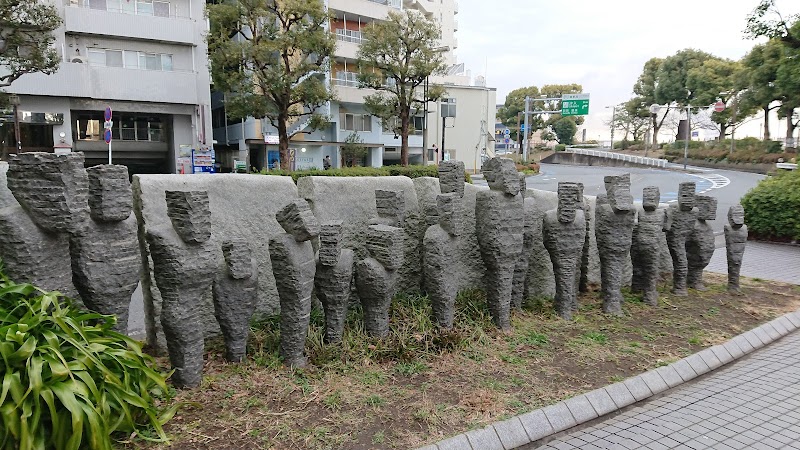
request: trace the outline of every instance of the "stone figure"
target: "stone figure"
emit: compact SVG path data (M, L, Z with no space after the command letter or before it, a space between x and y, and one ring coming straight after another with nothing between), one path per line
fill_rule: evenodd
M701 195L697 195L695 199L698 210L697 218L693 229L687 237L686 245L687 267L687 286L697 290L704 290L705 288L702 280L704 268L709 264L715 249L715 239L714 232L709 221L716 219L717 199L713 197Z
M281 314L280 354L286 365L293 367L304 367L307 363L304 350L310 320L311 302L316 266L314 252L310 240L320 234L320 225L304 199L295 199L275 214L277 221L286 232L273 237L269 240L269 250L272 267L280 300Z
M405 193L401 190L396 191L375 189L376 206L378 217L370 220L369 225L380 224L396 227L403 227L405 217Z
M441 194L456 193L457 197L463 198L464 194L465 172L465 167L463 161L451 160L440 162L438 168L438 175Z
M398 269L402 266L404 258L403 249L404 232L402 228L378 224L368 226L366 246L370 257L356 263L356 285L362 304L364 325L367 333L374 337L385 337L389 331L389 312L391 301L397 290Z
M581 206L584 212L586 226L586 230L583 247L579 270L578 285L579 292L588 292L589 288L588 274L589 272L590 238L591 224L593 216L591 213L589 201L584 195L584 184L579 182L577 184L579 188L579 197L581 201ZM575 310L577 310L577 301L575 305Z
M316 272L314 280L316 295L322 304L325 316L326 325L324 339L326 343L336 343L342 340L343 333L348 310L353 273L354 257L353 250L341 247L343 221L333 221L322 224L319 239L320 243L318 252Z
M693 230L699 210L695 206L695 191L696 187L694 182L684 182L679 185L677 204L670 204L666 211L666 217L663 229L666 233L666 240L673 264L673 283L672 294L679 296L687 296L687 278L688 266L686 250L686 239Z
M461 227L461 217L458 206L461 200L456 191L445 194L437 195L437 204L439 223L428 228L423 239L423 267L425 275L425 288L432 305L434 320L439 327L446 329L452 328L454 317L454 308L457 291L456 281L453 272Z
M510 329L510 306L513 288L514 269L522 251L524 227L523 221L524 206L520 188L519 176L514 162L509 159L496 157L487 161L483 167L484 176L490 189L477 193L475 210L476 220L476 234L481 254L486 270L485 280L488 304L493 321L500 328L505 330Z
M543 219L543 243L550 256L553 267L556 289L554 304L557 314L567 320L571 320L577 301L576 280L578 276L577 272L583 248L586 228L584 212L581 206L580 189L576 183L560 182L558 186L558 209L547 211Z
M132 193L127 167L120 165L99 165L87 169L89 190L88 202L90 213L86 226L74 232L70 239L71 263L74 283L85 305L90 309L99 313L117 315L116 331L127 333L129 307L132 295L139 281L141 266L141 257L138 246L136 218L132 214Z
M740 292L739 278L742 261L748 235L748 229L744 222L745 217L745 213L743 208L739 203L730 207L728 214L728 224L725 225L724 229L726 245L726 251L728 270L728 291L733 292Z
M637 293L643 293L643 300L645 304L656 306L658 301L657 284L659 276L659 239L661 235L664 223L664 210L658 208L660 200L660 192L658 187L648 186L643 189L642 205L637 208L637 221L633 230L631 252L631 258L633 273L631 287L631 291Z
M526 197L527 186L525 174L520 173L520 191L523 201L523 239L522 250L515 266L513 276L511 306L516 309L521 308L525 298L525 285L527 277L531 253L533 249L534 239L534 225L529 218L530 214L525 213L533 208L534 199Z
M207 191L166 191L167 214L172 226L163 226L150 229L146 235L153 263L154 278L162 297L161 322L171 363L175 371L172 380L178 387L193 387L199 385L202 376L204 345L204 334L200 323L201 299L210 289L217 266L217 250L211 238L211 214Z
M630 192L630 174L625 174L617 176L605 176L606 195L598 195L595 216L595 230L601 267L601 287L603 298L603 311L608 314L622 315L622 296L621 292L623 273L631 246L635 217L635 210L633 206L633 199Z
M259 270L257 261L253 256L251 248L245 239L231 239L221 244L225 267L217 272L213 285L214 314L220 327L226 347L226 360L233 362L241 362L245 356L250 322L256 307Z
M88 199L89 183L84 164L84 153L71 153L67 155L48 153L29 152L10 157L7 175L7 186L17 201L0 209L0 253L7 275L18 282L28 282L47 290L58 291L69 297L78 298L73 283L68 234L80 231L87 223L89 215Z

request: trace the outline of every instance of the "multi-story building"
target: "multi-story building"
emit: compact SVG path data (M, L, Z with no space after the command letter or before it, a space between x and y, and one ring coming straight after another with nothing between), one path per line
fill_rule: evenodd
M62 58L58 71L54 75L28 74L15 81L6 91L19 95L22 151L51 151L55 149L85 152L88 166L107 162L109 149L103 138L105 108L112 109L112 162L127 165L132 173L176 173L180 156L212 149L209 80L206 45L204 39L207 23L204 13L205 2L200 0L60 0L55 4L64 23L56 32L56 47ZM6 140L5 144L13 149L15 143Z
M446 84L449 101L457 105L457 117L446 119L444 156L471 161L480 159L480 153L493 150L492 132L489 125L494 118L495 89L471 85L463 64L457 64L455 52L459 45L456 39L458 4L455 0L323 0L333 17L328 30L335 34L337 42L336 55L332 58L329 80L338 97L321 111L330 117L330 122L323 129L296 135L289 145L294 154L294 168L322 168L323 158L328 154L336 167L341 164L340 147L349 135L357 132L368 151L361 165L376 166L400 163L400 137L382 125L378 118L369 114L364 105L364 97L376 91L359 88L356 79L356 55L363 38L362 31L375 21L385 20L390 11L399 11L408 8L414 9L437 21L441 25L442 35L440 43L444 58L450 69L447 76L431 77L430 83ZM215 92L212 96L214 131L218 160L224 168L233 167L235 161L246 161L251 168L273 167L278 158L278 139L276 130L265 121L249 118L238 121L226 120L223 94ZM413 117L413 131L409 138L409 162L414 165L423 163L423 114ZM427 126L428 149L438 148L442 134L440 106L431 103ZM309 121L299 121L289 127L289 132L306 129ZM479 157L475 158L476 147Z

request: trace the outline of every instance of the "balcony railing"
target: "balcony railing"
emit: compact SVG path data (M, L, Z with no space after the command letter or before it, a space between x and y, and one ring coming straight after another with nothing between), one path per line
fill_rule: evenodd
M361 31L342 29L335 29L336 39L340 41L349 42L359 44L366 40L364 39Z
M351 72L341 71L336 72L331 80L335 85L353 87L358 87L357 73Z
M189 18L188 14L179 11L177 6L165 1L137 1L133 0L129 1L109 0L70 0L68 5L73 7L104 11L115 13L143 16L163 17L185 19Z
M380 4L389 6L390 7L398 9L401 9L401 1L403 0L367 0L369 1Z

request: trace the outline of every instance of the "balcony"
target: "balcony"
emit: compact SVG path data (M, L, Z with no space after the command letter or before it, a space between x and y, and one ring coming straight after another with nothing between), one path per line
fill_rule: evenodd
M390 11L397 11L400 7L400 0L329 0L328 9L335 11L341 11L358 15L374 19L385 19Z
M201 101L198 96L197 77L196 73L185 71L157 71L128 69L115 67L95 66L84 63L62 62L58 71L52 75L45 75L40 73L27 75L14 82L13 91L19 94L43 96L88 98L93 99L135 101L183 104L197 104Z
M361 36L360 32L356 31L337 29L335 34L337 41L336 51L335 52L336 56L352 60L356 60L358 50L361 44L364 40Z
M140 15L93 9L75 4L65 7L64 25L66 33L73 33L122 37L134 39L184 44L193 44L201 39L199 31L195 34L195 22L187 18L174 16L170 17L160 17L149 15Z

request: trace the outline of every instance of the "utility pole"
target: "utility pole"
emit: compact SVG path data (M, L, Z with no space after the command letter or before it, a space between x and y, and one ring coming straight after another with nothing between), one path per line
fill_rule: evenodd
M523 154L521 142L522 144L522 131L520 127L521 121L521 116L522 112L518 112L517 117L517 143L519 146L520 150L520 154Z
M614 141L615 123L615 119L616 105L613 105L612 108L611 132L611 140L610 149L613 153L614 147Z
M427 127L428 105L427 93L428 91L428 82L429 78L426 76L423 86L423 92L424 110L422 124L422 155L423 165L426 165L428 160L428 155L427 153L428 149L427 143L428 139L427 134Z
M688 153L688 143L691 136L691 105L687 105L687 119L686 134L684 137L685 144L684 153L684 162L683 167L685 171L687 167Z
M529 145L529 138L528 140L529 132L529 115L530 109L529 107L530 97L526 95L525 99L524 110L525 114L524 121L524 137L523 141L524 149L524 161L527 162L529 158L529 153L528 149Z
M733 154L735 147L735 132L738 104L738 97L734 96L732 107L733 109L732 113L731 128L731 139L730 154Z

